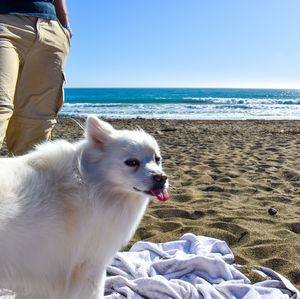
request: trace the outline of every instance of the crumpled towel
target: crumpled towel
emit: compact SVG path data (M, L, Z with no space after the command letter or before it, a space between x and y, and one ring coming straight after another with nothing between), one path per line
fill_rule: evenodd
M279 299L284 298L300 298L300 292L292 285L290 281L271 269L260 267L260 272L266 274L269 279L252 285L248 278L239 271L237 266L233 265L234 257L232 252L225 242L217 239L187 233L177 241L157 244L149 242L136 242L129 252L119 252L116 256L112 265L107 268L107 276L105 284L105 289L108 294L105 299L118 299L122 298L137 299L145 298L158 299L172 298L177 299L186 298L190 299L203 298L207 299L240 298L254 299L265 298Z

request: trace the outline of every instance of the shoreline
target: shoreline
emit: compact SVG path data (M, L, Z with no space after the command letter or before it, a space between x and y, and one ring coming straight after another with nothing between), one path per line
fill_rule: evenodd
M177 240L185 233L189 232L224 240L234 253L236 264L245 265L240 269L254 282L260 280L259 275L251 271L256 265L268 267L285 276L299 289L300 285L300 141L300 120L156 120L139 119L119 119L107 120L117 128L130 129L140 127L155 137L161 148L164 168L170 179L170 198L165 204L152 199L138 230L126 250L135 242L141 240L157 242L164 242ZM53 139L62 138L73 142L83 137L83 130L72 120L65 116L58 116L58 122L53 131ZM75 120L84 124L84 119L75 117ZM5 149L0 151L0 155L5 155ZM270 209L274 209L275 214L270 213Z
M101 119L108 121L116 121L121 120L128 121L132 120L133 121L137 120L154 121L215 121L219 122L226 121L233 121L231 122L240 121L263 121L270 122L277 121L281 122L288 121L296 121L296 122L300 121L300 117L298 118L292 118L288 119L278 118L279 119L273 118L244 118L219 118L194 118L196 119L190 118L164 118L154 117L150 118L142 117L137 117L139 116L134 117L122 118L118 117L114 118L107 117L96 114L95 115ZM60 114L59 113L58 118L65 119L84 119L87 117L83 116L75 116L64 114ZM89 113L92 114L94 113Z

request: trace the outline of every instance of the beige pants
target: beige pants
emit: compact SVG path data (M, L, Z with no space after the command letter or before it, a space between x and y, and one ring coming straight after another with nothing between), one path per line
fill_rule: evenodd
M63 70L70 46L70 39L67 31L56 21L32 17L0 14L0 147L6 134L7 149L14 155L20 155L31 149L34 144L50 139L52 130L56 122L57 115L63 103L63 87L64 77Z

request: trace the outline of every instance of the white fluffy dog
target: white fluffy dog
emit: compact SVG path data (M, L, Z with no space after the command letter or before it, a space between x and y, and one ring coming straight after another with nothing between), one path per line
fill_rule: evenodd
M162 169L160 152L156 140L142 130L132 131L114 129L111 125L91 115L87 120L85 140L72 144L63 140L44 143L28 154L14 158L0 158L0 287L15 290L18 298L40 299L44 298L71 299L83 299L102 298L104 291L105 270L117 251L131 239L145 211L150 196L155 196L162 201L168 200L168 180Z

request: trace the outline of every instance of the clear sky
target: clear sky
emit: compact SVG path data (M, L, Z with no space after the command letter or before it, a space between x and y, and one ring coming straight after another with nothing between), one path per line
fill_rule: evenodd
M66 0L73 32L72 45L65 70L67 77L67 87L207 87L282 88L300 88L300 0L86 0Z

